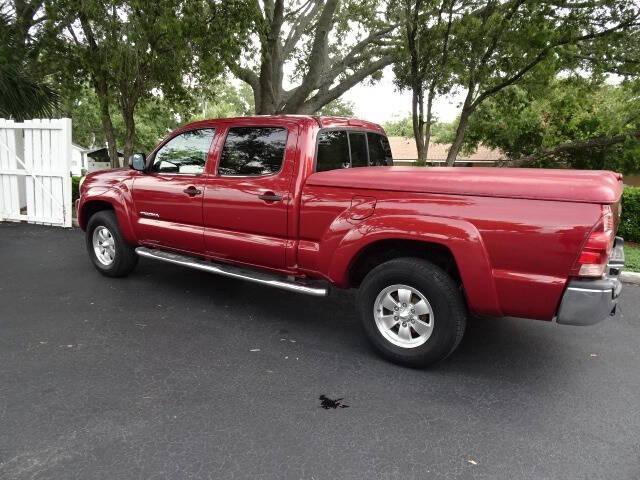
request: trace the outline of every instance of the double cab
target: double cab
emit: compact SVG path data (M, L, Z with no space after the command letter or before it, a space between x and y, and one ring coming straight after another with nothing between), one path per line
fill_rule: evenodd
M129 168L90 173L82 182L77 206L79 226L85 231L88 254L99 273L116 278L132 273L140 256L309 295L326 296L332 288L357 289L356 304L364 331L375 348L388 359L405 365L422 366L437 362L452 353L461 340L468 316L490 317L511 316L576 325L591 325L614 314L621 287L618 277L624 263L621 238L617 237L623 177L615 172L538 169L394 167L390 147L382 127L369 122L345 118L284 115L208 120L189 124L171 133L149 155L134 154Z

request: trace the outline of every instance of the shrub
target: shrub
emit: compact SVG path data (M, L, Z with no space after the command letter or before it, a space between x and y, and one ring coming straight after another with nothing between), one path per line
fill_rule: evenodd
M625 265L624 269L627 271L638 272L640 273L640 247L634 245L626 244L624 249L625 251Z
M76 202L74 201L79 198L79 184L81 177L73 176L72 177L72 202Z
M627 241L636 242L640 242L640 187L625 187L622 200L622 217L618 232L618 235L622 236Z

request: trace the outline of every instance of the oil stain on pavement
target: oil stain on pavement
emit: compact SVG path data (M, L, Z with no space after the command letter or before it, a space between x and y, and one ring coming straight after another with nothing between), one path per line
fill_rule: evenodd
M329 398L324 395L320 395L319 399L321 403L320 407L326 410L332 409L343 408L349 408L349 406L340 402L344 399L340 398L333 400Z

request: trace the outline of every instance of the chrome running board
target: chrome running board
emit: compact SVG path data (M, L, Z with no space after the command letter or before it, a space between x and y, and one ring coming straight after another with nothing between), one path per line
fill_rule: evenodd
M282 276L265 272L223 264L215 263L197 258L165 251L143 247L138 247L135 251L139 256L158 260L228 277L244 280L285 290L321 297L328 295L328 287L322 281L292 281Z

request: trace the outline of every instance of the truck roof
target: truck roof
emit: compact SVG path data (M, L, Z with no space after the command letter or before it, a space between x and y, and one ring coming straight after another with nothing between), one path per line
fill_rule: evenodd
M258 121L268 121L269 123L292 122L309 125L309 124L316 125L320 128L334 128L338 127L353 128L357 128L375 131L384 134L384 129L378 124L364 120L346 117L301 115L284 114L282 115L256 115L252 116L209 119L192 122L181 127L180 130L196 127L201 127L211 126L215 124L226 124L245 125L254 124Z

